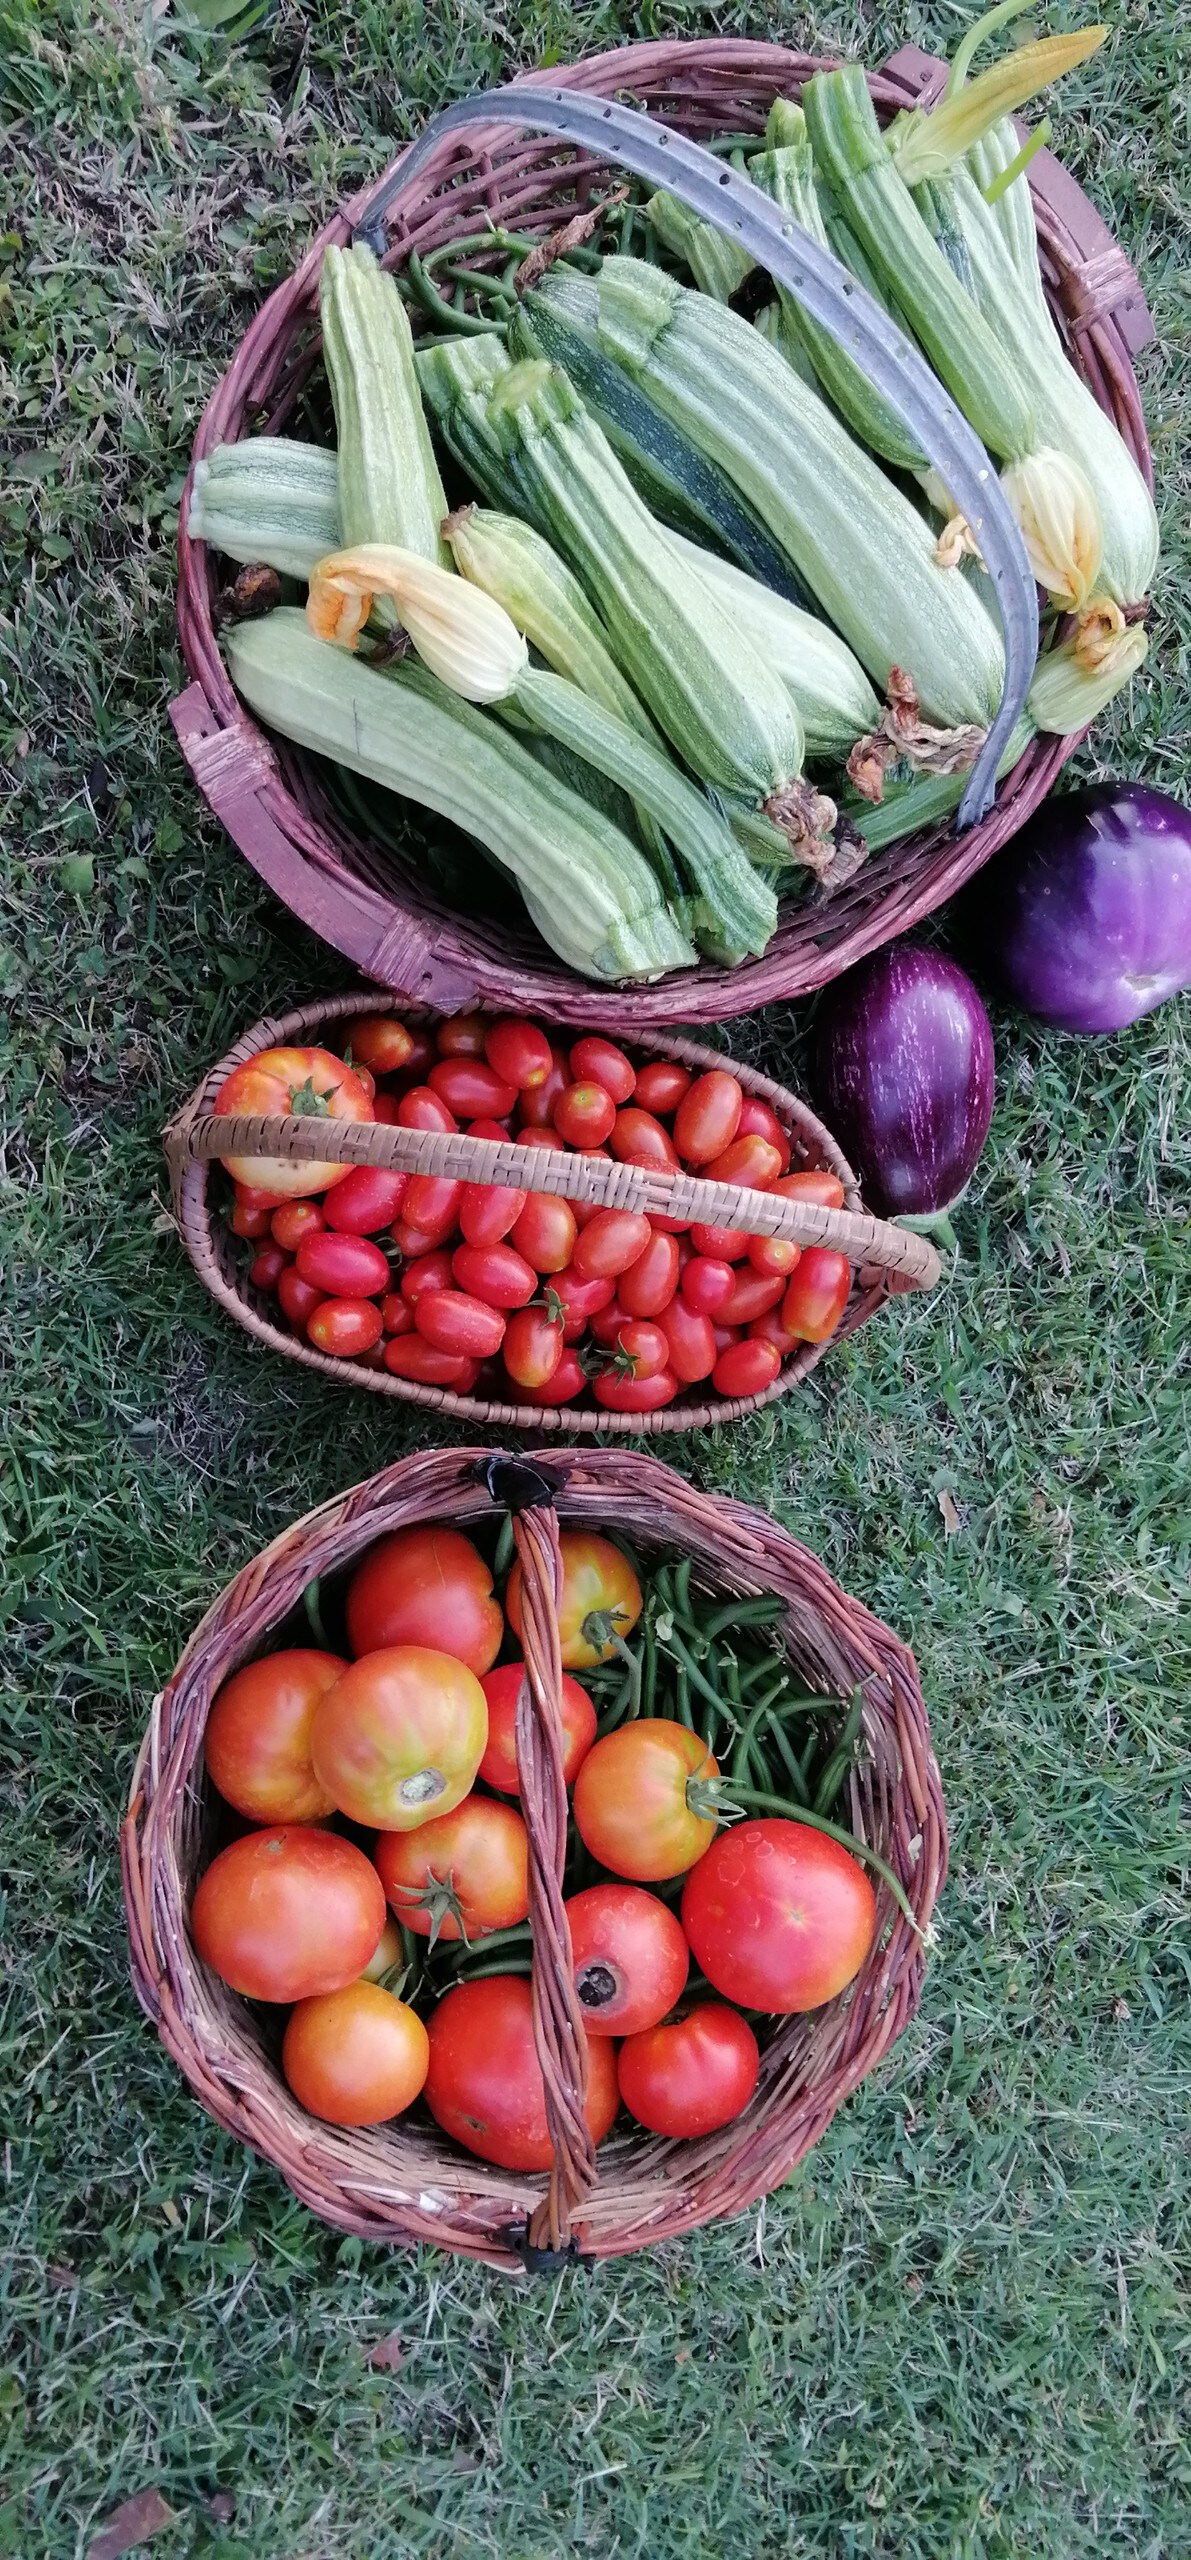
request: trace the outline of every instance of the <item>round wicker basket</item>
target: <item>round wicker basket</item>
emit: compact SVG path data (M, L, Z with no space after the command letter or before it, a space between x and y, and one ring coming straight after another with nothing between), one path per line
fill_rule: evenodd
M931 1287L939 1276L939 1256L925 1237L866 1213L853 1172L826 1128L794 1094L757 1072L680 1036L646 1037L634 1043L645 1054L677 1059L699 1072L729 1064L747 1092L766 1101L790 1136L793 1166L832 1170L844 1185L846 1204L841 1211L775 1200L682 1175L651 1174L628 1165L452 1135L331 1121L226 1119L214 1116L214 1101L231 1070L273 1044L334 1042L353 1018L376 1010L375 994L360 993L320 1002L253 1026L209 1072L165 1134L175 1216L188 1255L203 1284L249 1333L286 1357L374 1392L393 1395L501 1429L565 1435L636 1436L735 1420L786 1393L808 1375L832 1344L802 1347L764 1392L748 1398L703 1397L698 1390L652 1414L617 1414L597 1406L544 1408L503 1402L422 1385L358 1360L332 1359L283 1327L274 1301L254 1289L227 1223L215 1214L210 1181L211 1161L225 1154L311 1155L560 1192L573 1198L740 1227L845 1251L856 1269L853 1290L832 1342L839 1342L872 1316L887 1295ZM424 1008L402 1007L409 1022L429 1019Z
M817 988L945 902L1026 821L1080 740L1038 738L1007 779L988 818L960 835L949 822L873 856L837 894L787 910L764 957L728 971L706 964L643 989L589 985L553 959L527 925L474 919L446 907L418 866L353 835L329 804L312 767L297 750L270 742L244 712L229 684L216 637L217 573L203 546L187 539L183 500L178 613L183 652L193 680L171 711L193 777L242 852L291 909L370 978L451 1012L480 1001L628 1031L672 1021L715 1021ZM1150 477L1149 451L1130 355L1152 333L1137 279L1097 214L1062 167L1043 150L1029 170L1048 292L1074 361ZM393 267L485 223L515 221L519 231L547 236L605 185L608 165L544 137L479 129L445 137L401 206L386 262ZM638 44L534 78L640 104L695 140L723 131L760 132L775 94L796 95L819 63L776 46L717 39ZM203 416L193 453L196 462L219 442L286 428L317 355L317 283L326 245L347 241L373 187L326 225L295 274L261 307ZM909 47L869 80L881 114L931 100L947 68Z
M121 1844L134 1988L163 2041L208 2112L274 2163L299 2197L328 2222L370 2239L431 2242L510 2270L628 2252L744 2209L783 2180L916 2011L924 1972L924 1934L946 1871L946 1829L940 1782L913 1656L783 1530L756 1509L697 1491L653 1458L621 1452L576 1452L535 1462L466 1449L407 1459L298 1522L241 1572L203 1618L154 1710L134 1775ZM228 1991L197 1959L187 1921L193 1890L210 1851L211 1805L202 1760L206 1718L221 1682L267 1643L309 1583L342 1573L378 1536L419 1521L482 1524L495 1507L511 1509L524 1576L523 1641L527 1672L517 1719L522 1808L531 1838L531 1920L535 1934L534 2021L556 2162L548 2180L504 2172L458 2152L419 2106L389 2127L345 2132L308 2117L282 2081L271 2020ZM679 2143L618 2131L594 2154L581 2113L585 2047L561 1888L568 1807L562 1777L557 1582L557 1523L615 1524L645 1553L691 1556L697 1586L714 1593L776 1592L787 1604L780 1638L803 1679L833 1693L863 1687L867 1761L853 1774L847 1821L895 1870L915 1916L912 1926L881 1884L874 1946L851 1989L813 2014L773 2022L755 2096L743 2116L714 2135Z

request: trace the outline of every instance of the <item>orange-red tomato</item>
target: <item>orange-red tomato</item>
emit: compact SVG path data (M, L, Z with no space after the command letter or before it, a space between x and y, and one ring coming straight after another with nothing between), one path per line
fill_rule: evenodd
M471 1393L479 1374L479 1362L464 1355L441 1350L415 1333L404 1338L388 1340L384 1347L383 1362L391 1373L418 1383L446 1389L457 1394Z
M541 2071L534 2043L530 1987L522 1976L499 1975L456 1986L437 2004L429 2024L430 2060L425 2089L426 2104L442 2129L476 2155L512 2171L548 2170L553 2158ZM619 2104L614 2045L606 2038L589 2040L589 2071L585 2118L594 2143L599 2144L611 2127Z
M475 1296L453 1288L425 1292L417 1301L415 1311L417 1334L440 1351L469 1359L490 1358L502 1347L507 1321L501 1312Z
M713 1319L721 1319L735 1287L735 1274L731 1262L696 1253L682 1271L680 1286L683 1298L696 1311Z
M374 1166L357 1166L350 1169L342 1182L336 1184L326 1203L326 1225L335 1231L361 1235L371 1235L392 1224L400 1214L411 1176L403 1171L388 1171Z
M356 1822L383 1830L412 1830L454 1808L470 1791L487 1739L487 1707L476 1675L452 1655L423 1646L404 1644L368 1652L348 1668L319 1701L311 1728L311 1757L316 1774L338 1808Z
M381 1301L381 1312L383 1328L386 1335L406 1335L414 1331L415 1319L414 1304L399 1291L389 1291Z
M551 1407L571 1402L582 1392L587 1382L579 1356L573 1348L564 1347L557 1367L548 1381L540 1386L519 1385L521 1401L532 1406Z
M429 1071L428 1086L447 1106L452 1113L468 1121L484 1115L498 1121L507 1119L519 1099L516 1087L501 1078L483 1056L462 1056L457 1054L443 1059Z
M520 1189L504 1185L475 1182L462 1184L458 1207L458 1223L466 1246L481 1248L499 1243L506 1238L525 1207L526 1193ZM489 1135L486 1124L479 1129L478 1134Z
M694 1080L689 1070L678 1063L666 1060L650 1060L637 1072L635 1098L641 1108L659 1116L668 1116L674 1112L690 1090Z
M289 2087L301 2105L318 2118L342 2126L366 2126L387 2121L406 2111L423 2089L429 2064L429 2040L426 2027L413 2009L373 1982L362 1978L334 1992L297 2003L287 2024L282 2047L282 2069Z
M484 1054L490 1026L490 1020L477 1011L446 1018L439 1024L437 1032L437 1046L441 1057L483 1058Z
M373 1117L371 1097L341 1059L320 1047L276 1047L266 1050L232 1070L215 1098L216 1115L288 1116L293 1115L367 1122ZM239 1182L287 1197L302 1197L326 1191L352 1169L345 1164L277 1158L229 1157L222 1159L228 1172Z
M618 2082L624 2105L645 2128L666 2138L691 2138L716 2130L742 2113L754 2093L760 2069L760 2050L750 2025L737 2012L714 2003L701 2003L678 2017L627 2039L618 2056Z
M462 1245L455 1250L452 1259L452 1273L457 1286L495 1309L514 1309L526 1306L535 1294L537 1276L530 1262L509 1242L498 1242L485 1246Z
M553 1119L554 1107L562 1092L574 1081L566 1051L556 1044L551 1044L550 1066L546 1077L536 1085L521 1091L519 1109L522 1135L532 1127L550 1132L550 1143L557 1143L553 1135Z
M199 1955L232 1989L251 1999L286 2004L334 1990L358 1978L375 1951L387 1916L383 1888L372 1864L353 1843L327 1830L305 1826L282 1826L251 1832L219 1853L200 1881L191 1907L191 1927Z
M320 1224L320 1229L297 1239L296 1267L301 1277L326 1293L338 1297L366 1298L387 1290L390 1284L390 1267L386 1256L379 1246L365 1236L331 1231ZM285 1244L285 1235L276 1240Z
M661 1312L658 1322L667 1342L670 1368L682 1383L694 1383L711 1375L717 1356L715 1336L710 1318L691 1305L683 1295L677 1294Z
M631 1317L656 1318L675 1295L679 1277L680 1257L677 1238L672 1234L655 1230L635 1262L620 1276L618 1294L621 1304Z
M353 1059L363 1063L376 1075L396 1073L409 1065L414 1054L415 1037L395 1015L364 1015L351 1023L348 1032L348 1041Z
M745 1095L736 1133L737 1137L753 1134L761 1135L778 1150L782 1160L782 1172L789 1165L791 1150L788 1136L772 1109L759 1098Z
M580 1151L589 1152L601 1149L616 1120L616 1107L612 1097L601 1084L589 1081L573 1083L564 1088L554 1107L553 1124L560 1140Z
M450 1250L438 1245L431 1251L417 1255L405 1263L400 1282L400 1293L413 1306L424 1291L449 1288L453 1285L452 1258Z
M290 1266L290 1258L280 1246L271 1242L261 1246L250 1267L249 1278L252 1285L263 1292L271 1294L276 1291L281 1275Z
M745 2007L784 2015L809 2011L836 1997L857 1974L872 1943L876 1920L875 1894L861 1865L841 1843L795 1819L764 1817L730 1826L688 1878L682 1897L682 1923L699 1966L716 1991Z
M280 1274L277 1283L277 1293L281 1307L294 1329L304 1332L311 1316L322 1302L325 1294L321 1289L303 1279L291 1262Z
M622 1049L599 1035L585 1035L570 1050L571 1077L577 1082L593 1082L603 1087L617 1106L628 1101L634 1090L636 1077L632 1064Z
M658 1897L632 1885L601 1884L570 1897L566 1905L572 1945L572 1973L589 2035L629 2036L656 2024L681 1996L689 1973L689 1949L677 1917Z
M717 1775L717 1764L697 1734L675 1720L644 1718L623 1725L595 1743L579 1771L574 1793L574 1818L585 1847L613 1873L641 1882L660 1881L683 1873L705 1855L715 1837L716 1823L691 1809L687 1799L687 1782L697 1774L707 1780Z
M564 1347L562 1326L540 1307L530 1306L514 1312L509 1318L502 1346L504 1365L512 1382L521 1387L539 1388L547 1385L558 1369Z
M680 1382L675 1372L666 1366L647 1375L621 1375L607 1371L596 1376L592 1383L593 1397L602 1408L615 1412L644 1413L659 1410L673 1401L678 1392Z
M492 1930L513 1926L525 1919L529 1910L528 1845L525 1823L514 1807L471 1794L453 1810L410 1831L381 1832L372 1853L388 1900L396 1915L417 1935L444 1940L475 1939Z
M733 1326L749 1325L778 1303L783 1297L787 1284L785 1274L760 1271L748 1267L734 1274L732 1293L720 1313L720 1321Z
M411 1178L394 1233L401 1239L411 1232L431 1236L438 1242L446 1238L456 1225L463 1187L459 1179L448 1176L415 1175ZM408 1252L410 1247L403 1242L402 1249Z
M353 1653L360 1655L382 1646L426 1645L454 1655L478 1675L489 1669L499 1650L503 1632L502 1610L494 1596L491 1571L472 1541L460 1532L440 1523L398 1530L379 1540L357 1567L348 1588L346 1606L348 1636Z
M609 1137L610 1153L618 1160L648 1169L675 1171L679 1168L679 1158L669 1133L652 1113L634 1105L618 1112Z
M705 1169L707 1178L732 1184L745 1189L767 1189L781 1174L781 1152L758 1134L735 1138Z
M549 1075L552 1059L551 1044L541 1027L522 1018L502 1018L489 1025L485 1035L485 1056L498 1077L521 1092L539 1088Z
M489 1714L488 1740L479 1770L481 1780L504 1793L520 1795L520 1781L515 1748L516 1712L524 1666L517 1660L487 1673L482 1682ZM566 1785L571 1785L596 1736L597 1720L594 1704L580 1683L564 1672L561 1687L561 1718L563 1733L563 1772Z
M805 1248L782 1301L781 1315L784 1326L801 1340L816 1344L830 1340L844 1312L851 1289L851 1268L845 1255L823 1247Z
M312 1345L329 1357L360 1358L372 1351L381 1339L383 1325L379 1307L370 1298L346 1297L324 1298L307 1320L307 1335Z
M643 1213L611 1208L599 1208L583 1225L575 1243L574 1266L583 1277L617 1277L640 1257L653 1232L649 1220Z
M511 1232L511 1243L539 1275L562 1273L570 1264L578 1231L577 1221L572 1204L562 1196L530 1191L526 1196L525 1204Z
M310 1647L283 1650L242 1667L219 1690L209 1715L204 1738L206 1768L217 1790L234 1809L257 1824L299 1824L323 1820L335 1810L333 1799L316 1778L310 1755L311 1726L319 1699L347 1667L341 1657Z
M716 1069L696 1079L678 1106L673 1133L679 1154L690 1164L708 1164L728 1146L737 1133L744 1097L739 1081L726 1071Z
M755 1395L772 1385L779 1373L782 1361L781 1351L771 1340L752 1334L747 1340L734 1341L719 1351L712 1373L712 1383L719 1394L730 1399Z
M459 1125L453 1111L442 1097L427 1084L410 1088L401 1095L397 1107L397 1124L403 1127L448 1133L455 1131Z
M292 1256L302 1241L325 1228L323 1208L314 1199L299 1199L286 1202L272 1213L268 1228L274 1241Z
M609 1306L616 1297L616 1280L610 1277L591 1277L579 1272L573 1264L549 1278L547 1296L548 1311L561 1311L564 1342L571 1343L581 1338L593 1317Z
M562 1664L565 1669L582 1669L612 1658L616 1649L612 1641L596 1642L584 1633L585 1622L594 1612L611 1612L616 1635L624 1639L636 1624L643 1604L638 1578L624 1555L611 1541L593 1532L565 1529L560 1532L562 1583L558 1612ZM517 1636L521 1636L521 1567L519 1559L513 1566L506 1592L506 1609L510 1627Z
M814 1204L834 1208L843 1207L845 1199L844 1186L837 1176L827 1170L807 1169L786 1177L772 1188L784 1195L803 1199Z

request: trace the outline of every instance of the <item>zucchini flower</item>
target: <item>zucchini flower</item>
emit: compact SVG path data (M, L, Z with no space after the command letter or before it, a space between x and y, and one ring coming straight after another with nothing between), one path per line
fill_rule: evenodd
M449 689L466 700L482 704L505 701L528 665L527 644L504 608L481 589L417 553L385 544L363 544L326 556L311 571L306 613L308 625L317 637L354 651L377 597L390 598L421 660Z

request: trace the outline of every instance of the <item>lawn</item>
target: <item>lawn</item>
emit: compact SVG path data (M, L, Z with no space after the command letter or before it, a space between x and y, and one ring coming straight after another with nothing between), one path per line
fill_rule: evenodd
M257 1013L341 982L340 966L276 908L196 801L164 714L180 673L172 620L172 518L199 409L254 307L327 212L448 96L626 34L736 27L808 41L804 15L511 0L285 3L247 47L103 0L0 0L0 88L7 127L1 273L0 746L7 763L0 1048L8 1094L2 1326L8 1375L3 1748L10 1874L4 1980L5 2429L0 2554L74 2560L118 2503L153 2485L173 2513L153 2552L285 2560L876 2560L1175 2560L1191 2551L1191 2471L1178 2405L1186 2370L1188 1966L1177 1813L1188 1766L1184 1601L1191 1534L1185 1315L1191 1054L1185 1005L1096 1045L1058 1039L997 1011L998 1109L946 1286L886 1313L799 1395L744 1427L674 1446L680 1466L774 1509L918 1649L953 1821L953 1869L920 2018L793 2180L757 2213L619 2266L522 2287L444 2257L388 2254L333 2235L198 2111L132 2003L114 1837L148 1704L211 1595L285 1521L432 1435L422 1420L269 1362L200 1293L171 1231L157 1133L206 1062ZM1191 759L1186 64L1173 0L1109 0L1112 42L1071 88L1062 147L1142 268L1159 333L1143 364L1166 532L1150 666L1085 763L1187 789ZM875 58L904 37L953 41L962 13L901 6L832 13L819 32ZM792 1065L803 1020L779 1010L739 1035L745 1055Z

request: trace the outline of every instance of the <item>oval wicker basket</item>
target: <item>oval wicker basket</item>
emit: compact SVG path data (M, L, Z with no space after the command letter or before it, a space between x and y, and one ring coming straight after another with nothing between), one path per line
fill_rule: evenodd
M790 1135L794 1166L830 1169L845 1185L845 1209L776 1201L691 1177L648 1173L628 1165L452 1135L322 1120L221 1119L213 1115L214 1100L231 1070L273 1043L334 1041L335 1028L376 1009L376 994L364 992L317 1003L253 1026L209 1072L165 1134L178 1231L200 1280L245 1329L272 1349L340 1380L504 1429L572 1435L636 1436L734 1420L780 1397L809 1374L826 1350L865 1323L889 1294L932 1287L940 1273L938 1254L926 1238L866 1213L852 1169L824 1126L794 1094L755 1071L674 1033L635 1042L645 1054L678 1059L698 1072L730 1064L746 1091L766 1101ZM689 1399L648 1415L619 1414L601 1409L511 1404L419 1384L358 1360L332 1359L284 1328L272 1300L253 1289L226 1222L213 1214L208 1167L220 1155L281 1153L513 1183L583 1199L734 1226L845 1251L857 1272L851 1296L830 1344L802 1347L764 1392L748 1398ZM424 1007L402 1006L409 1022L429 1019Z
M696 1490L654 1459L622 1452L576 1452L535 1463L465 1449L407 1459L298 1522L241 1572L200 1622L153 1713L133 1779L121 1848L135 1990L164 2043L208 2112L274 2163L300 2198L328 2222L373 2240L428 2241L508 2269L558 2263L558 2252L602 2258L637 2249L742 2210L783 2180L913 2015L921 1993L925 1932L946 1871L946 1817L915 1662L905 1646L837 1585L815 1558L759 1510ZM226 1989L197 1959L187 1923L191 1894L211 1850L202 1742L213 1695L236 1667L263 1649L309 1583L343 1572L379 1535L427 1519L466 1525L493 1519L493 1506L511 1509L524 1576L523 1639L527 1676L518 1712L517 1748L531 1849L531 1921L535 1931L534 2020L556 2162L548 2180L504 2172L459 2152L419 2107L389 2127L344 2132L309 2117L283 2084L265 2017ZM716 1593L776 1592L788 1605L780 1637L802 1677L829 1692L863 1687L867 1760L853 1776L847 1821L899 1875L916 1920L912 1927L880 1884L875 1944L851 1989L813 2014L773 2022L756 2095L744 2115L715 2135L677 2144L634 2131L616 2133L593 2154L582 2116L583 2037L561 1891L568 1805L562 1779L557 1594L557 1521L616 1525L644 1552L690 1555L698 1587Z
M947 823L877 854L831 899L788 909L764 957L728 971L707 964L641 989L595 987L564 969L526 926L470 919L445 907L418 868L353 835L329 804L312 767L296 749L267 740L233 695L217 644L215 565L184 531L180 531L179 635L192 682L171 708L180 743L198 785L242 852L291 910L370 978L451 1012L481 1001L628 1032L672 1020L715 1021L815 989L941 905L1014 833L1044 797L1079 737L1036 739L1006 782L989 817L963 834ZM1150 456L1130 356L1153 332L1136 277L1102 221L1060 164L1041 150L1029 169L1048 294L1075 362L1149 478ZM586 204L608 166L545 137L488 130L445 138L401 209L386 263L397 265L491 219L545 236ZM638 44L533 78L640 103L695 140L726 130L760 132L775 94L796 95L819 63L776 46L718 39ZM294 275L262 306L207 407L193 449L196 462L219 442L286 428L317 354L317 287L325 246L346 241L374 186L329 222ZM908 46L869 82L882 115L931 100L947 68Z

